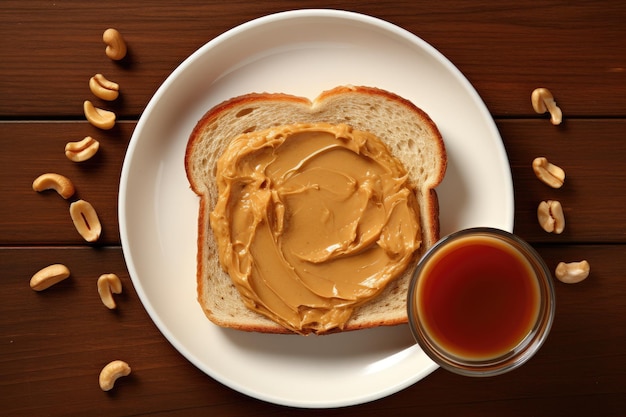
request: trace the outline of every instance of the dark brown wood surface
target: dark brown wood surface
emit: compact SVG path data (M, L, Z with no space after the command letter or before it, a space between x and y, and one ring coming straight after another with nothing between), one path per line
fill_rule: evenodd
M626 104L626 3L619 1L419 1L371 2L349 1L177 1L109 2L3 0L0 4L0 255L0 416L101 415L113 416L155 415L276 416L284 415L563 416L626 416ZM519 370L499 377L480 379L461 377L439 370L409 388L371 403L325 411L294 409L261 402L229 389L195 368L168 343L152 322L135 293L122 254L118 229L117 196L122 161L135 125L152 94L181 61L205 43L238 24L273 12L314 7L352 10L382 18L413 32L447 56L470 79L496 120L508 154L515 186L515 232L535 246L551 269L560 261L589 260L592 272L588 280L572 286L556 282L557 311L552 333L539 353ZM86 245L73 228L67 212L68 203L53 193L35 193L31 187L33 179L43 172L59 172L73 179L79 196L95 204L105 230L97 245ZM99 71L123 85L124 97L111 105L121 119L113 131L101 132L87 124L82 113L82 101L90 97L86 81ZM535 211L539 200L558 199L563 205L567 222L563 235L547 234L538 227ZM558 128L531 109L530 92L541 85L552 89L566 119ZM557 192L538 182L529 166L533 158L542 154L566 169L567 184ZM41 267L58 262L69 265L73 277L40 294L29 289L29 278ZM119 309L113 313L103 308L95 290L95 280L102 272L116 272L122 279L125 291L118 299ZM62 155L65 142L96 134L104 146L95 158L83 164L72 163ZM96 384L101 367L112 357L125 358L133 368L131 376L119 381L114 391L104 394ZM110 26L122 31L129 45L129 57L119 64L105 57L102 32Z

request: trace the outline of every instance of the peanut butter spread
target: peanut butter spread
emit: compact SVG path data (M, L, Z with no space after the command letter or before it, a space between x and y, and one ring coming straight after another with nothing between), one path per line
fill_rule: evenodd
M389 282L403 273L421 242L418 204L404 168L391 154L383 142L371 133L353 130L348 125L333 125L320 123L282 126L262 131L243 134L232 141L219 160L217 168L218 200L209 220L218 244L221 265L230 276L247 306L297 333L322 333L335 328L342 329L354 309L379 294Z

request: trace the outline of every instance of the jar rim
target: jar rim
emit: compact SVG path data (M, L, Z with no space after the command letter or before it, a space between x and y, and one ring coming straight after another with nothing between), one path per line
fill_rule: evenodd
M455 373L468 376L495 376L516 369L531 358L545 342L553 323L555 312L555 296L552 275L542 258L532 246L513 233L500 229L488 227L475 227L458 231L444 237L427 250L418 263L413 272L409 285L407 297L407 307L409 326L415 340L425 353L436 363L443 368ZM512 350L496 357L485 359L470 359L458 356L446 350L430 337L422 322L417 306L418 293L418 285L421 275L429 261L440 251L452 243L471 237L484 237L499 240L512 248L524 258L531 266L539 287L539 307L537 317L529 334Z

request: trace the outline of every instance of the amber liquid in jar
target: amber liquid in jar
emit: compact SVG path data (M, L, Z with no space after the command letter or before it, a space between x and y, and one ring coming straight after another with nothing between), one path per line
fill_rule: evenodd
M454 356L470 360L487 360L505 355L519 345L531 331L537 320L540 306L540 291L536 276L530 263L512 247L499 239L486 236L474 236L459 239L433 255L424 268L417 291L417 305L424 329L433 343Z

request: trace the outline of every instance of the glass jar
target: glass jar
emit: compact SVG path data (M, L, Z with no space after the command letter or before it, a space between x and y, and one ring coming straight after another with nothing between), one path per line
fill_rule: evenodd
M555 309L554 287L551 274L541 257L529 244L513 234L499 229L482 227L462 230L443 238L427 251L416 267L408 291L407 304L409 323L414 338L429 357L444 369L467 376L491 376L501 374L519 367L534 355L546 339L554 319Z

